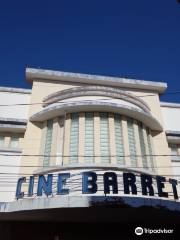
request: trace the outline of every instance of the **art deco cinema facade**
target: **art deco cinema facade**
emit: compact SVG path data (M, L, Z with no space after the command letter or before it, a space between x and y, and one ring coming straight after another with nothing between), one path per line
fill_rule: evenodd
M173 210L179 211L179 197L178 178L180 174L180 121L180 104L164 103L159 101L159 96L164 93L167 87L166 83L136 80L121 78L91 75L26 68L26 79L32 86L32 90L0 87L0 97L1 101L0 112L0 164L1 171L0 194L1 208L1 213L26 212L26 218L29 214L36 221L36 215L31 215L32 210L36 211L47 210L49 216L54 209L67 209L67 216L64 210L58 220L76 219L71 214L70 209L85 209L110 204L114 201L118 204L116 216L122 211L120 205L125 204L132 207L161 205L168 208L172 202ZM135 193L131 182L134 175L136 179L135 186ZM153 189L153 195L148 184L150 180L147 176L150 176ZM145 195L142 189L143 176L146 177L143 187L147 190ZM178 180L173 185L169 179ZM163 178L157 180L157 176L162 176ZM160 196L159 191L166 193ZM17 183L19 178L19 185L17 190ZM46 219L46 215L41 215Z

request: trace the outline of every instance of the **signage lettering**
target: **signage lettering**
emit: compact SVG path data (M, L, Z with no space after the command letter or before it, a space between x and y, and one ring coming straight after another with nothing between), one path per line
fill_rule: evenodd
M149 196L154 196L156 191L158 192L158 196L161 197L168 198L168 193L165 189L165 185L168 184L170 185L175 200L179 199L177 188L178 183L176 179L171 179L167 180L165 177L161 176L152 177L151 175L143 174L139 174L138 177L135 173L127 172L123 172L121 181L117 179L119 179L117 173L108 171L103 173L101 187L103 186L103 190L104 194L118 194L120 186L124 186L122 187L124 194L131 194L136 195L140 191L142 195ZM52 195L53 189L57 189L56 194L59 195L66 195L70 193L72 184L67 184L71 179L72 175L68 172L66 173L59 173L55 180L53 174L35 176L32 176L28 179L24 177L19 178L17 183L16 194L16 199L24 198L24 196L32 197L36 192L38 197L44 195L48 196ZM83 172L79 175L82 179L76 183L80 188L79 184L82 184L82 189L81 187L82 194L94 194L100 192L100 186L98 180L100 176L96 172L90 171L86 171L88 172ZM25 183L27 185L28 182L28 188L27 193L23 191ZM37 185L35 185L35 178L37 178ZM137 177L141 179L138 181Z

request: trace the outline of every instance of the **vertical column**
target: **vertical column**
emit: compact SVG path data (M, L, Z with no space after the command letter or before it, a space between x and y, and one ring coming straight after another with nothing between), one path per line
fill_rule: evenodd
M62 154L63 156L64 139L64 128L65 120L65 116L61 116L58 120L58 125L57 140L57 153L58 157L56 159L56 164L59 165L63 165L63 159Z
M52 143L53 131L53 119L49 119L48 121L47 119L47 130L45 144L45 149L44 154L45 154L43 162L43 166L50 166L51 164L51 160L50 162L51 158Z
M110 153L109 136L109 128L108 113L102 112L99 113L100 117L100 143L101 159L101 163L108 164L110 163Z
M21 148L23 148L24 138L24 134L20 134L19 137L19 148L23 149Z
M44 121L42 125L42 129L41 140L41 145L39 154L41 155L39 158L38 163L40 164L37 164L41 167L39 168L43 167L43 161L44 157L43 157L45 149L46 134L47 130L47 121Z
M151 156L154 155L154 151L153 140L152 136L151 131L150 129L146 129L147 136L147 140L148 144L149 154L151 155L150 158L150 164L152 171L156 172L157 171L156 162L155 156Z
M124 156L125 161L125 165L129 167L131 166L130 157L129 158L130 153L129 148L129 143L128 134L127 121L126 117L122 116L122 129L124 144L124 152L125 158ZM128 158L127 156L128 154Z
M177 154L180 155L180 145L178 143L178 149Z
M131 154L130 159L130 161L131 167L137 167L137 159L136 154L137 156L136 149L136 142L134 130L134 120L132 118L128 118L127 120L128 134L129 146L130 156Z
M120 114L115 114L114 117L114 128L115 136L116 152L116 163L121 165L125 165L124 150L124 143L122 129L122 116L118 115Z
M80 163L84 163L84 154L85 156L84 152L85 146L84 147L85 143L85 113L79 113L79 139L78 154L79 158L78 156L78 162Z
M4 147L9 148L10 146L11 138L10 134L9 136L5 136L4 143Z
M58 158L54 156L57 155L57 148L58 140L57 140L59 129L58 118L56 117L53 121L53 131L52 140L51 155L53 155L50 159L50 165L54 166L55 164L56 166L56 158Z
M137 165L140 169L141 171L143 166L141 154L141 149L139 136L138 123L135 119L134 122L134 130L136 142L136 152L138 156L137 159Z
M94 155L94 113L92 112L86 112L85 115L85 144L84 149L85 155L84 162L87 163L94 163L95 158Z
M70 146L70 131L71 121L70 114L67 114L66 117L64 128L64 147L63 156L64 154L63 159L63 164L68 164L69 162Z
M145 126L143 124L142 132L143 130L143 135L145 147L145 153L146 155L150 155L151 154L149 150L147 138L147 135ZM148 169L151 169L152 171L151 160L150 156L148 156L146 157L147 161Z
M79 113L71 113L71 119L70 136L70 156L69 163L72 164L76 164L78 163L78 159L79 155L78 157L79 141Z
M110 113L109 114L109 136L110 148L110 152L111 158L110 156L110 161L112 164L116 164L117 163L116 160L116 156L115 158L116 152L116 148L115 137L115 133L114 118L114 114Z
M100 119L99 114L100 113L96 112L94 114L94 147L95 159L95 163L99 163L101 162L100 155L101 154L100 151Z
M5 145L5 137L1 132L0 134L0 147L5 147L4 143Z
M138 124L139 137L140 143L141 152L142 158L141 156L142 160L142 164L144 169L148 169L148 162L146 154L147 156L147 147L145 143L145 140L143 128L143 124L140 122Z
M101 163L108 164L110 163L110 154L109 137L109 126L108 113L104 112L100 112L99 114L100 118L100 143L101 159Z

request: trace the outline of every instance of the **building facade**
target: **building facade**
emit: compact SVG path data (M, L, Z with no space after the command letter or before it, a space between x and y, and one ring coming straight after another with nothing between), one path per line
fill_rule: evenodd
M161 102L159 98L167 88L167 83L135 80L129 79L81 74L26 68L26 79L32 86L32 90L0 87L0 94L0 187L0 202L10 202L8 209L19 211L41 208L56 208L71 206L88 207L87 199L83 200L85 196L127 196L123 188L124 173L133 173L137 178L137 192L133 197L149 197L150 194L142 194L140 186L142 182L141 175L145 174L153 179L157 176L163 176L168 179L172 178L178 180L180 176L180 104ZM83 172L96 173L97 188L95 192L82 191L83 186L82 177ZM163 191L167 193L169 198L173 200L173 186L164 182ZM153 199L158 199L158 191L156 181L153 181L154 191ZM21 179L19 193L21 199L17 200L16 190L19 177ZM104 191L105 185L103 181L109 182L109 191ZM87 182L91 185L92 176L85 175ZM118 182L118 187L112 184L115 177ZM71 202L71 198L65 196L78 198ZM107 176L109 172L117 174ZM43 178L39 184L39 176ZM44 203L43 199L47 199L48 203ZM56 184L60 181L60 187ZM85 190L89 188L84 185ZM47 185L51 183L51 188Z

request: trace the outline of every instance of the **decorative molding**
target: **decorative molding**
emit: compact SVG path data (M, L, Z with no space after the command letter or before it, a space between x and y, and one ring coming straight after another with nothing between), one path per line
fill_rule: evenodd
M163 107L176 108L180 108L180 103L174 103L164 102L160 102L160 106Z
M13 153L22 153L22 149L18 148L9 148L1 147L0 150L1 154L2 152ZM10 153L10 155L11 155L11 154Z
M180 138L180 131L175 131L167 130L166 133L167 136L177 136L178 137L179 136Z
M52 172L63 171L71 170L88 169L95 169L104 170L122 171L140 173L151 174L155 175L154 174L152 171L143 169L139 169L131 167L128 167L124 165L123 166L116 164L108 163L102 164L104 163L93 163L89 164L82 163L84 164L77 163L79 164L68 164L59 166L47 167L42 168L34 171L33 175L52 173Z
M8 118L4 118L0 117L0 132L14 132L21 133L25 132L27 123L27 120L25 119Z
M0 132L11 132L24 133L26 129L26 125L22 125L10 124L1 124L0 122Z
M175 136L167 136L167 139L168 143L175 144L180 144L180 135L179 137Z
M136 222L144 220L144 212L152 217L153 223L157 224L162 221L169 224L175 220L175 223L179 223L180 202L169 199L163 199L144 196L112 196L77 196L61 195L54 197L39 197L31 198L10 202L4 202L0 203L0 220L3 221L43 221L52 222L52 220L57 221L57 218L60 223L65 221L70 223L74 222L75 223L89 222L89 224L93 222L97 224L100 222L109 223L111 219L114 223L118 223L120 227L120 222L128 222L130 219ZM106 207L102 209L103 203ZM110 203L108 208L107 206L108 202ZM100 206L97 208L91 206ZM169 217L164 218L164 215ZM97 211L101 209L103 211ZM138 214L134 214L135 211ZM112 206L117 206L113 208ZM141 212L145 209L143 213Z
M64 99L73 98L84 96L101 96L110 97L116 99L120 99L134 104L143 109L144 111L149 112L150 110L149 106L145 103L145 101L138 97L133 94L127 92L116 88L100 86L87 86L83 87L77 87L64 90L60 91L54 93L49 95L43 99L44 103L44 106L46 106L50 104L64 100Z
M180 144L180 131L173 131L169 130L165 132L166 134L167 139L168 143L175 144Z
M97 112L95 111L103 111L110 112L119 113L123 115L131 117L142 122L151 129L153 130L162 131L163 129L161 124L149 113L143 111L137 108L131 107L126 105L108 102L96 101L92 100L94 101L79 101L68 103L59 104L55 104L51 105L37 113L36 113L30 117L30 121L39 121L41 122L54 117L63 115L67 113L89 111Z
M27 120L25 119L9 118L6 118L0 117L0 123L4 124L8 124L21 125L27 125Z
M162 82L157 82L140 80L124 78L114 77L104 76L94 75L75 73L48 70L31 68L26 68L26 77L27 81L32 82L35 78L36 80L40 79L52 81L62 81L76 83L93 84L107 86L111 86L127 88L140 89L149 90L154 91L158 93L162 93L166 90L167 86L167 84Z
M17 88L5 87L0 87L0 92L5 92L18 93L27 94L31 94L32 90L30 89Z

